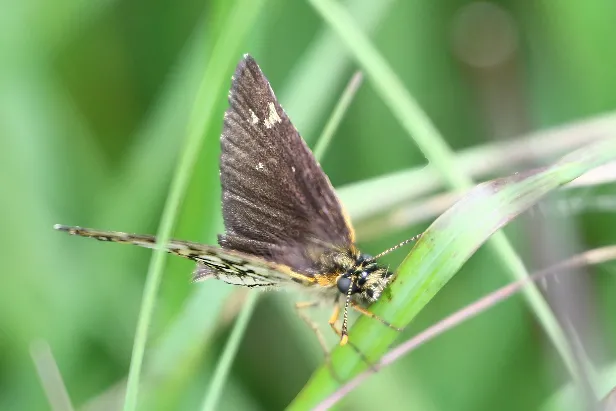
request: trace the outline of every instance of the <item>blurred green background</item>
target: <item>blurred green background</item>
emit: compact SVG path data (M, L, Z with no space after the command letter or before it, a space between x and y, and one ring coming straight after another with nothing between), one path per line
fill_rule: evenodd
M173 236L213 244L221 231L218 144L232 68L246 51L256 58L301 134L313 146L356 65L338 39L306 1L268 0L249 8L246 1L33 0L4 2L0 19L0 257L0 410L49 409L31 354L46 368L42 348L48 343L76 408L111 411L121 404L149 254L146 250L73 238L51 230L54 223L154 234L200 84L208 90L206 137ZM604 114L616 108L615 3L609 0L586 2L501 2L357 0L343 2L456 151L516 139L524 133ZM370 380L339 405L341 409L442 410L535 410L568 379L560 361L523 300L518 297L436 339ZM198 409L215 365L245 292L218 282L190 285L191 262L168 260L148 344L140 399L142 409ZM219 409L278 410L290 403L322 359L315 337L295 316L287 297L268 293L260 299L224 389ZM506 230L532 272L577 252L616 242L616 187L609 184L572 191L552 199ZM424 158L365 80L321 164L336 188L426 163ZM572 280L562 295L553 296L554 306L566 301L567 318L575 327L581 344L598 369L613 363L616 352L616 281L610 274L615 264L606 264ZM403 335L408 337L509 280L498 265L480 250ZM414 219L413 225L381 225L380 220L397 205L356 221L362 250L374 254L423 230L434 216ZM543 142L541 158L523 158L514 166L482 173L482 180L548 162L565 152L558 134ZM362 202L348 207L355 214L381 200L366 191ZM507 151L499 158L479 157L478 162L506 163ZM406 252L385 257L394 268ZM595 137L604 131L580 130L579 136Z

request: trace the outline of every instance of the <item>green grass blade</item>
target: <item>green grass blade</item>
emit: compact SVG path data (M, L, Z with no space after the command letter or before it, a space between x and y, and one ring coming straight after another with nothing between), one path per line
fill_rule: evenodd
M315 142L319 131L320 120L326 117L329 113L329 108L337 96L331 92L339 87L348 75L348 70L352 68L353 62L349 56L346 48L335 33L327 27L321 27L315 35L309 47L294 64L293 68L290 72L288 82L290 86L277 95L294 124L310 147ZM358 24L365 32L370 33L374 32L389 13L395 2L394 0L365 1L361 0L346 0L341 1Z
M350 80L334 110L314 148L314 156L318 161L322 161L323 156L342 120L356 92L361 84L362 78L361 72L356 72Z
M389 289L390 297L386 295L372 307L371 311L399 327L405 327L449 280L481 245L495 232L538 201L548 193L591 169L616 158L616 139L610 139L576 151L551 166L480 184L474 188L430 226L398 269L396 278ZM387 350L397 336L396 332L369 318L361 317L351 330L350 337L368 358L375 361ZM321 367L290 406L292 410L312 409L320 400L335 390L337 384L326 367ZM339 347L333 353L332 358L339 376L346 380L367 367L349 347Z
M184 195L204 136L204 132L212 118L215 96L219 95L227 74L226 69L236 58L236 52L252 24L255 20L262 5L262 1L239 0L230 15L229 27L237 27L237 30L224 32L212 54L211 63L207 68L202 79L188 126L184 148L173 179L163 213L157 236L159 244L165 244L169 240L179 206ZM134 411L137 406L137 396L148 331L154 309L154 305L163 270L166 254L160 250L156 250L153 254L146 279L129 372L124 407L124 411ZM229 64L221 64L222 60Z
M228 374L247 326L257 303L259 295L257 291L252 290L249 293L240 313L235 322L232 332L227 341L222 354L213 374L213 377L203 403L202 407L202 411L212 411L216 409L220 397Z
M584 399L576 385L569 383L560 389L540 407L540 411L575 411L587 409ZM597 393L600 399L607 395L616 385L616 363L611 363L598 372L598 387ZM613 409L608 407L604 408L594 408L600 410L609 411Z
M30 353L49 403L50 407L53 411L75 411L56 361L49 345L46 341L42 340L31 343L30 348Z

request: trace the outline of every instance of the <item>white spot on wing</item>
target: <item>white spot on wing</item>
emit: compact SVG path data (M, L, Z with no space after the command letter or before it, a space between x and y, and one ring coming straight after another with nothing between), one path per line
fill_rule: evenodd
M259 162L255 168L256 168L256 170L260 171L264 169L264 167L263 163Z
M269 111L269 116L264 121L264 125L269 129L273 127L276 123L281 123L281 119L276 110L275 106L273 102L269 102L271 103L268 103Z
M294 174L296 170L295 167L292 166L291 169Z
M251 116L251 120L252 124L257 124L259 120L259 119L254 112L250 109L249 109Z

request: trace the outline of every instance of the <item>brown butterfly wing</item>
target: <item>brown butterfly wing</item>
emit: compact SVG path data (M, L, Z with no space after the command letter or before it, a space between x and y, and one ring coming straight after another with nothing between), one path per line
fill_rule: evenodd
M329 181L305 143L278 102L267 80L253 58L247 55L238 65L234 75L229 97L230 106L225 115L223 132L221 138L222 152L220 162L220 170L222 189L222 207L226 233L219 237L219 244L223 247L263 257L270 261L286 265L298 273L313 274L322 269L315 261L321 253L330 249L348 249L353 243L353 232L345 217L342 207Z

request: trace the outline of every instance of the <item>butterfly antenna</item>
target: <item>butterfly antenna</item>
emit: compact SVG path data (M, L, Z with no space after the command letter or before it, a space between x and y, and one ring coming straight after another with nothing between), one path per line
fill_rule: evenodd
M399 248L407 244L415 241L419 239L422 235L422 233L421 233L417 235L400 243L395 246L388 249L382 252L374 257L372 258L375 260Z
M351 280L347 293L343 315L343 321L341 333L341 338L340 345L346 345L348 341L348 309L350 304L352 293L353 286L353 282Z

